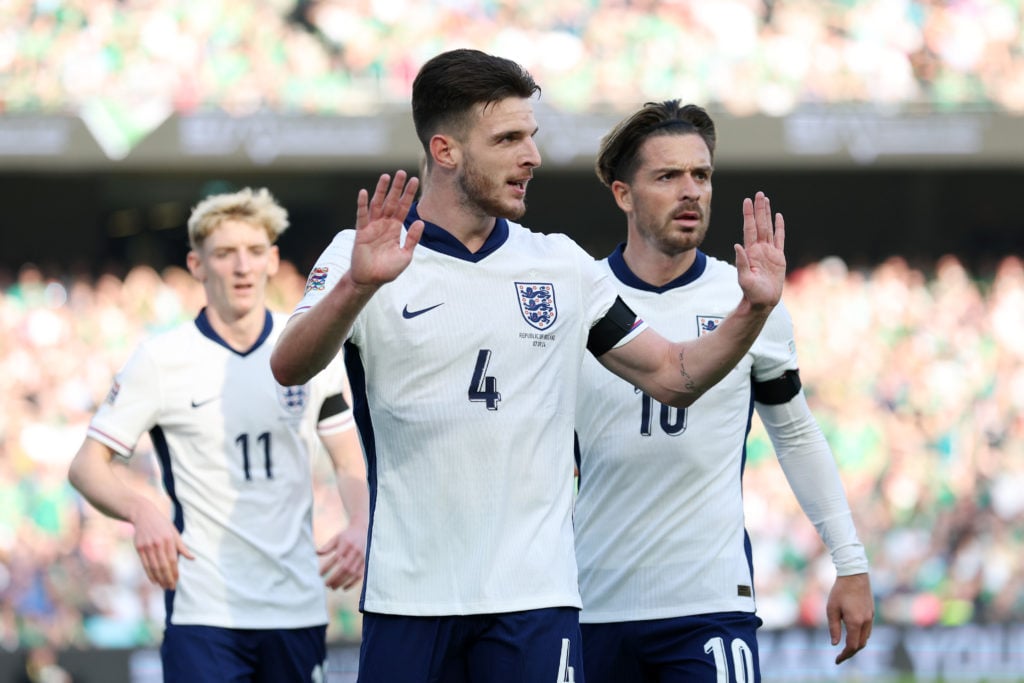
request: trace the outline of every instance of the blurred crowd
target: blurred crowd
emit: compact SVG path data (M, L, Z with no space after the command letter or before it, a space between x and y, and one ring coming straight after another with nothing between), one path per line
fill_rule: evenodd
M1024 615L1024 419L1024 262L1008 256L985 278L967 272L956 258L944 257L927 274L895 257L870 270L855 271L835 257L792 271L784 295L795 322L802 375L810 402L832 444L870 560L880 622L904 625L1021 621ZM26 264L19 272L0 277L0 649L35 647L127 647L160 642L163 613L162 593L147 582L133 547L130 525L107 519L83 502L66 481L66 466L82 440L91 413L108 392L111 378L141 337L194 317L203 299L201 290L184 269L136 266L122 276L53 278ZM744 489L753 548L759 610L768 628L823 624L825 599L835 573L827 553L789 491L762 427L755 422L749 447ZM315 534L321 542L343 525L343 512L325 454L316 458ZM330 595L330 639L359 638L358 590ZM303 291L304 276L287 263L271 285L273 308L289 311ZM141 443L122 475L159 488L159 471L149 443Z
M834 450L863 543L868 549L880 623L928 626L1024 620L1024 419L1024 263L1017 255L1003 258L991 278L974 278L956 258L947 255L927 275L895 257L866 272L855 272L835 257L792 272L783 296L794 319L802 377L809 402ZM830 559L787 488L762 428L752 432L744 487L748 526L753 541L759 610L768 627L824 623L824 602L835 575Z
M239 115L261 110L343 114L371 111L383 103L407 103L415 71L430 56L452 47L474 47L515 59L527 67L544 87L544 102L571 111L675 96L739 115L762 113L779 116L805 104L865 103L893 107L921 105L934 108L978 106L1024 113L1024 4L1016 0L628 0L3 0L0 4L0 112L72 112L97 125L148 126L172 113L217 107Z

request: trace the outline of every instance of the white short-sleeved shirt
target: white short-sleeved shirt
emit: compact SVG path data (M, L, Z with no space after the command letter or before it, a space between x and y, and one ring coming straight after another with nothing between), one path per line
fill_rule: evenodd
M607 276L587 253L565 236L538 234L500 219L483 247L473 254L442 228L428 223L409 267L394 281L380 288L356 319L346 350L357 422L367 457L371 494L371 526L362 606L365 611L415 616L496 613L559 606L580 606L573 546L573 423L578 375L591 327L609 310L617 295ZM315 305L348 269L355 232L341 231L315 265L297 312ZM623 344L645 327L641 323L618 342Z
M577 428L580 450L580 488L576 508L576 539L584 622L632 621L728 611L755 611L751 561L744 524L741 479L753 407L752 382L774 379L797 366L792 321L782 304L776 307L757 341L734 369L687 410L662 405L591 360L585 359L578 405ZM665 337L678 341L689 340L712 331L736 306L741 298L735 267L698 252L694 265L680 278L658 289L646 284L627 268L620 248L600 264L616 281L621 297Z
M352 414L342 398L346 383L344 365L340 358L306 385L282 388L273 378L268 359L287 318L267 312L263 334L246 354L232 350L212 329L203 310L195 321L143 341L117 376L108 397L90 423L88 436L129 457L142 433L149 432L162 467L164 485L172 501L175 523L196 559L179 558L179 582L169 603L169 623L238 628L299 628L327 623L325 596L312 534L312 453L316 452L316 433L331 433L353 427Z

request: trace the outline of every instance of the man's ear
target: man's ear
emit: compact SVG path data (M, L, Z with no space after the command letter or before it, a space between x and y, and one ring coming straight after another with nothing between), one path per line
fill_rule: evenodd
M195 249L189 251L186 257L186 264L193 277L200 282L204 282L205 278L204 266L201 257Z
M449 135L435 134L430 141L430 153L436 165L442 168L448 169L452 169L457 167L461 160L461 150L456 140Z
M621 210L628 213L632 211L632 198L630 185L622 181L616 180L612 183L610 188L617 204Z

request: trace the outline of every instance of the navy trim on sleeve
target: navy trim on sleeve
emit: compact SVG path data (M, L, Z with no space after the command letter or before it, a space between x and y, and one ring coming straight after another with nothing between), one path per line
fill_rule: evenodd
M636 323L637 316L619 296L615 301L601 320L600 320L591 328L586 346L595 357L599 357L610 350L632 330Z
M322 420L329 417L340 414L349 409L349 406L343 395L339 393L326 398L321 406L318 421Z
M788 402L800 392L802 386L798 370L788 370L781 376L773 380L753 383L754 400L767 405L780 405Z

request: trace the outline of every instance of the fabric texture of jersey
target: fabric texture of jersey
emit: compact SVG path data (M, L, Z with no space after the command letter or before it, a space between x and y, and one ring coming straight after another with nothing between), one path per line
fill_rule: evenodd
M752 382L772 379L797 366L791 319L783 305L776 306L755 344L729 374L686 410L666 407L589 359L584 361L577 419L580 459L580 488L576 508L577 551L584 608L581 617L583 623L655 619L705 613L755 610L749 543L744 526L741 479L752 410ZM698 251L694 265L677 280L656 289L637 278L625 265L620 248L600 264L617 282L621 297L655 329L668 338L682 342L712 332L737 305L742 295L734 267Z
M346 349L357 423L367 456L371 495L371 523L362 608L370 612L422 616L496 613L580 604L573 544L573 422L578 376L590 328L604 315L618 296L608 277L587 253L563 235L544 235L500 219L483 247L473 254L442 228L428 223L409 267L394 281L380 288L356 319ZM312 270L298 312L315 304L348 269L355 232L341 231ZM642 322L620 340L620 346L646 328ZM415 206L406 222L416 220Z
M167 596L169 624L197 624L230 628L301 628L327 623L325 596L312 534L312 456L320 446L315 433L330 433L353 427L351 411L342 404L340 413L320 414L323 401L342 392L346 385L344 364L340 358L304 386L282 387L273 378L268 361L274 344L285 324L286 316L267 313L263 334L253 348L242 354L231 349L211 328L203 310L196 320L144 341L116 377L111 392L91 422L87 434L128 458L140 437L148 430L162 467L164 484L173 504L176 525L196 560L180 559L178 588Z

